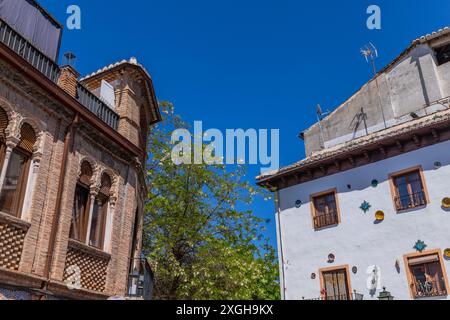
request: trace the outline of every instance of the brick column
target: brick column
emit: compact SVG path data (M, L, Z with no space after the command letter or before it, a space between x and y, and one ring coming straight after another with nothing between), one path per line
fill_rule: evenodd
M78 78L80 75L72 66L68 65L61 67L61 72L60 76L58 80L58 85L63 89L69 94L75 98L77 94L77 90Z

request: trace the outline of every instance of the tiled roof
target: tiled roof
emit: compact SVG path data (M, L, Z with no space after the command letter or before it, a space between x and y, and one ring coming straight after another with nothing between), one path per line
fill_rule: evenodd
M134 65L140 67L150 79L152 79L150 75L143 65L138 63L137 59L134 57L132 57L128 60L123 60L109 65L81 78L80 81L82 82L91 78L98 75L118 67L124 65Z
M441 123L450 121L450 109L446 109L421 118L404 123L396 126L361 137L312 154L311 156L294 164L265 174L257 177L257 180L262 180L270 178L309 166L313 164L337 157L342 154L348 153L352 151L357 150L393 137L394 137L424 128L433 127Z

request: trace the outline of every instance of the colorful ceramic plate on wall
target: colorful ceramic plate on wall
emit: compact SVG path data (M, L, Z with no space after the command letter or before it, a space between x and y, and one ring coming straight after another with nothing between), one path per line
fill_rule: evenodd
M377 211L375 215L376 220L379 221L383 221L385 217L385 215L383 211Z
M450 208L450 198L447 197L443 199L442 202L442 206L445 208Z
M450 258L450 248L444 250L444 255L446 258Z

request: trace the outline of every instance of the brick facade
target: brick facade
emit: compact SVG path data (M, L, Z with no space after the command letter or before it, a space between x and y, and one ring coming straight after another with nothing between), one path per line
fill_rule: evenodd
M33 150L26 188L24 207L20 217L12 217L0 211L0 288L17 287L26 287L33 296L84 299L103 299L113 296L122 296L126 294L130 257L139 255L140 244L138 242L136 252L131 252L136 214L142 217L146 187L142 165L145 161L145 144L142 140L142 122L147 126L157 121L153 114L158 114L156 100L147 87L152 85L141 66L126 63L84 80L83 84L95 93L100 79L105 79L114 85L117 97L116 110L120 117L117 134L125 138L140 151L134 156L106 133L85 118L73 125L78 114L40 84L32 81L25 70L20 70L2 58L0 53L0 106L8 116L6 144L14 148L20 138L20 128L26 123L32 127L37 137ZM103 250L94 249L84 244L75 242L69 238L76 186L82 161L88 161L94 170L90 192L97 193L102 174L107 174L112 180L108 212L109 240ZM77 74L72 67L62 68L57 89L65 92L76 98ZM78 264L82 272L81 288L71 289L65 283L71 270L67 268L73 263ZM62 170L65 148L68 148L66 170ZM74 125L69 145L67 138ZM56 212L60 200L60 210Z

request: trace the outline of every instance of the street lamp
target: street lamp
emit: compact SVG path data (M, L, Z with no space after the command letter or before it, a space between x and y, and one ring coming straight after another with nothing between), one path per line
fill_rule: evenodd
M153 286L153 274L147 260L143 257L140 258L134 259L132 261L132 268L128 277L128 291L127 296L134 298L140 298L146 300L150 300L151 298Z

